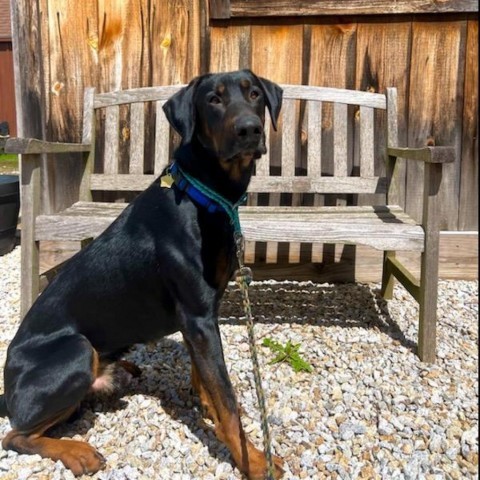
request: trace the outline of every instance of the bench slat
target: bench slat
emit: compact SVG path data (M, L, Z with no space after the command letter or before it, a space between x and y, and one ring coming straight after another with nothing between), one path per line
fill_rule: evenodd
M347 156L348 152L347 148L348 144L347 142L348 126L348 106L344 104L336 103L334 105L334 128L333 132L334 138L334 175L340 177L346 177L348 173L348 158Z
M270 146L271 130L272 126L270 117L267 113L265 120L264 130L265 134L265 144L267 149L267 153L262 156L256 163L255 174L257 176L270 176Z
M297 176L293 177L267 176L269 177L253 177L247 190L251 193L280 193L284 192L301 193L330 193L334 194L347 193L385 193L387 184L385 177L372 177L368 178L356 177L326 177L314 178ZM157 175L142 175L120 174L115 175L99 174L91 174L91 190L141 191L148 187L155 179Z
M308 146L307 151L308 175L312 177L321 177L321 153L322 143L321 139L322 127L322 103L320 102L311 101L307 103L307 143Z
M284 99L288 99L295 98L305 100L310 100L332 102L361 105L382 109L386 109L386 97L384 94L317 86L295 85L282 84L283 94ZM136 102L146 102L151 101L166 100L172 95L185 85L169 85L167 86L145 87L105 93L100 93L95 95L94 107L99 108Z
M374 108L361 106L360 109L360 175L363 177L369 177L374 176Z
M167 85L169 86L146 87L125 90L105 93L95 94L94 109L109 107L113 105L119 105L140 102L144 102L164 100L165 101L169 99L172 95L181 89L184 85Z
M280 85L283 90L283 99L289 99L294 98L299 99L341 103L346 104L367 106L373 108L386 109L386 96L383 94L361 91L340 89L335 88L301 85L288 85L284 84Z
M144 149L145 127L145 116L144 103L135 103L131 105L130 112L130 157L129 172L133 174L143 174L144 168Z
M104 174L114 174L118 172L119 146L119 107L115 105L106 109L105 127L105 142L104 165Z
M296 119L295 100L284 100L282 107L282 133L281 138L282 142L281 163L281 168L282 176L295 176L295 165L296 133L295 129Z
M155 174L159 175L168 164L170 159L169 151L170 135L170 127L168 121L165 116L162 108L166 101L157 101L156 106L155 140L154 167Z

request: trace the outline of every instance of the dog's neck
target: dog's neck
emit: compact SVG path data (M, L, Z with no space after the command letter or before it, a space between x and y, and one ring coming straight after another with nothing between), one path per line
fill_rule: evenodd
M192 176L234 204L242 198L246 191L252 175L253 174L254 160L246 158L237 158L230 160L225 160L219 159L213 151L204 147L198 142L193 141L190 143L181 145L176 151L174 156L176 160L183 169Z

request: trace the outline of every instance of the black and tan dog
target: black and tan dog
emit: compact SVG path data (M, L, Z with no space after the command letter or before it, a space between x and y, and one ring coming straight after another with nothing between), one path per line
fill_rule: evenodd
M228 216L218 205L208 205L186 188L180 188L177 181L168 189L157 181L135 199L106 231L69 261L28 312L9 347L4 373L5 393L0 398L0 412L9 416L12 428L3 441L3 448L26 454L35 454L61 461L75 474L93 473L104 467L105 459L88 443L50 438L44 434L50 427L69 418L89 392L111 388L116 375L125 370L135 374L138 368L120 359L132 344L148 342L177 331L181 332L191 357L193 386L208 414L214 422L216 434L228 447L239 469L251 479L264 478L266 471L265 455L248 440L242 428L236 398L226 369L217 319L220 299L237 265L232 225ZM163 108L169 121L182 137L182 143L175 153L175 164L184 172L234 203L244 195L254 168L254 161L266 152L264 131L265 109L269 110L274 128L281 108L282 90L275 84L245 70L236 72L200 76L172 97ZM281 461L275 457L276 478L282 475Z

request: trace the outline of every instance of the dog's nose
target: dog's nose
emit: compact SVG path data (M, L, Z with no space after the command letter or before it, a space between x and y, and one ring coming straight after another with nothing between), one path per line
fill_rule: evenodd
M235 132L238 137L248 139L246 138L251 138L260 137L263 133L263 126L259 117L252 115L242 116L236 119L234 126Z

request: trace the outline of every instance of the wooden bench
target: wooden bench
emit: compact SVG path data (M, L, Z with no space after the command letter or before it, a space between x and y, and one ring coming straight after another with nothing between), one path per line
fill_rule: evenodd
M289 242L291 255L296 253L302 243L367 245L384 252L382 292L385 298L391 298L395 276L419 303L418 354L423 361L435 361L439 231L437 223L437 194L442 176L442 163L454 161L454 149L449 147L398 148L396 89L390 87L385 94L306 86L283 85L284 99L278 132L274 132L267 117L266 132L269 151L257 164L256 171L249 188L249 205L241 209L241 221L251 259L255 242L266 242L267 255L271 256L279 242ZM5 151L22 154L22 291L21 310L23 316L39 293L39 241L70 241L84 242L99 235L118 215L126 204L118 202L146 188L169 162L175 143L175 137L161 109L163 103L182 86L143 88L100 94L91 89L85 91L82 144L55 143L32 139L9 139ZM47 215L41 205L42 155L83 151L84 172L79 185L79 201L63 211ZM423 219L421 225L413 220L397 204L397 157L424 163ZM421 273L419 281L394 256L397 251L421 252Z

